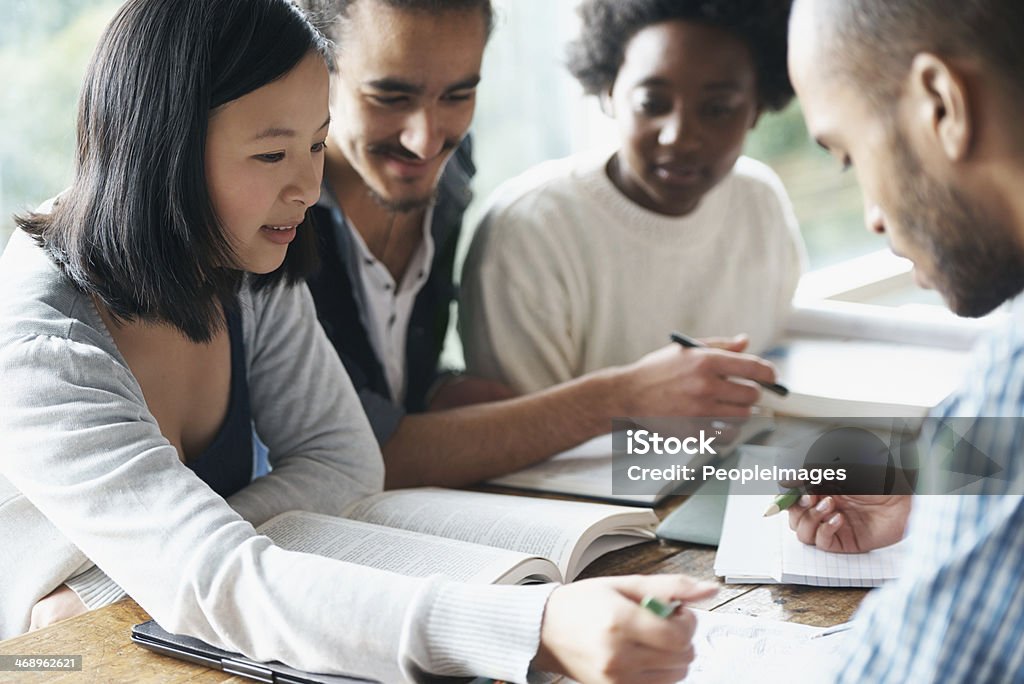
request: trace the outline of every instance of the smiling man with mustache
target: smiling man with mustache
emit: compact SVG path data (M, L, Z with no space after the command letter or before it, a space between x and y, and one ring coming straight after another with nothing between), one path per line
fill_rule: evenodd
M437 366L455 290L452 279L455 249L474 171L466 135L472 119L483 54L494 16L490 0L306 0L302 3L337 46L332 74L331 133L327 145L324 190L313 212L320 235L323 267L309 282L321 322L352 379L384 454L387 487L430 485L459 486L520 469L610 430L613 417L666 415L747 416L761 395L758 386L728 378L775 382L775 368L756 357L716 349L687 351L673 344L626 364L601 369L539 392L518 396L501 382L465 376L441 377Z
M441 384L437 366L454 296L453 262L463 214L472 197L469 185L475 171L466 134L472 119L484 48L492 28L493 10L488 0L459 0L445 5L419 0L306 0L301 3L337 46L332 75L332 111L340 119L328 142L323 191L314 213L320 235L322 268L309 282L322 324L352 378L381 446L389 444L407 414L426 411L429 394ZM505 397L510 392L495 383L468 383L482 398ZM390 460L389 483L405 482L405 467ZM422 444L418 432L412 443Z

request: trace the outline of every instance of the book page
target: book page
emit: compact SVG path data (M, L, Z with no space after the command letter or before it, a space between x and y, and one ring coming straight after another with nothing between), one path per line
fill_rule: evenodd
M375 524L512 550L549 559L555 563L568 581L574 576L573 556L582 554L581 539L585 548L600 531L632 535L636 543L654 538L653 531L658 518L650 511L601 504L562 501L433 488L418 488L381 493L355 503L347 512L350 517Z
M261 526L258 531L272 539L276 544L288 550L309 553L415 577L423 577L440 574L454 580L476 583L516 583L529 576L538 581L561 581L560 573L549 561L510 551L436 537L308 512L294 511L277 516Z
M684 681L688 684L720 684L724 682L775 682L815 684L832 680L831 674L838 670L843 645L848 633L844 632L815 639L810 638L827 629L741 615L693 610L697 617L697 626L693 641L696 656Z

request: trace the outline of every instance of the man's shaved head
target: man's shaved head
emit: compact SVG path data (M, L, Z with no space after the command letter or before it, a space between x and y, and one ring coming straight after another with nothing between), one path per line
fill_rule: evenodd
M1024 26L1024 4L1019 0L797 0L790 20L789 69L812 137L841 163L854 169L864 196L866 228L887 238L893 251L912 260L917 284L938 290L954 313L979 317L1024 289L1024 203L1017 202L1024 169L1019 162L1024 145L1019 122L1024 96L1024 41L1018 39Z
M1024 98L1024 2L1020 0L797 0L797 5L813 5L814 21L820 44L827 46L825 57L838 76L850 78L877 105L887 109L894 104L915 55L922 52L928 52L945 59L973 59L983 61L989 71ZM791 42L801 38L791 35Z

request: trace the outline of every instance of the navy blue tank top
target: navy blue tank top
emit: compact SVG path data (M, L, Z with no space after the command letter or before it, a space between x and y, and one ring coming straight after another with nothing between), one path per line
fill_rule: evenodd
M225 307L231 359L231 375L229 405L225 419L213 441L198 458L186 463L199 477L221 496L227 497L239 491L251 481L253 458L251 412L247 380L241 315L236 305Z

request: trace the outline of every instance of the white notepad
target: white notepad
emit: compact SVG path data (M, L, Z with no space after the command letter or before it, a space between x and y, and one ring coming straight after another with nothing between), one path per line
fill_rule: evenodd
M901 565L905 542L865 553L853 554L830 553L801 543L788 525L788 516L784 513L768 518L763 517L764 510L771 504L773 497L764 495L732 495L728 498L720 543L714 565L715 574L725 578L725 583L778 583L836 587L874 587L897 577ZM741 462L741 467L753 465Z

